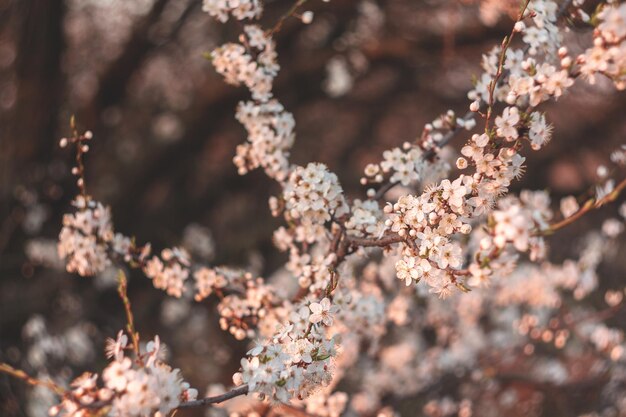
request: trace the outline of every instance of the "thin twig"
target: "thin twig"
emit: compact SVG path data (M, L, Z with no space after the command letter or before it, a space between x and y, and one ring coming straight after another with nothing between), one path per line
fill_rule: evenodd
M223 394L215 396L207 397L197 400L184 402L178 406L178 409L190 408L208 405L213 404L218 404L225 401L239 396L248 394L249 390L248 385L243 385Z
M608 203L615 201L620 194L626 187L626 178L617 185L613 191L597 201L593 198L589 200L575 213L571 216L549 226L547 229L537 232L537 234L550 234L574 222L585 215L587 213L593 210L601 207Z
M79 189L79 193L86 202L88 196L86 188L85 173L85 168L83 159L85 152L84 146L89 146L84 143L90 139L85 134L81 135L77 130L76 119L73 114L70 118L70 128L72 136L69 140L69 142L75 145L76 149L75 159L76 165L76 171L74 173L77 178L77 185Z
M298 8L305 4L307 0L299 0L284 14L280 18L268 33L269 35L273 35L279 31L282 27L284 23L287 19L295 14Z
M34 386L42 386L51 390L57 394L61 396L66 395L66 390L51 380L41 380L31 376L24 371L19 369L17 369L8 364L0 362L0 373L4 373L6 374L24 381L28 384Z
M132 313L130 300L127 294L127 281L125 273L120 269L118 273L118 293L124 305L126 315L127 319L127 331L129 332L133 342L133 349L138 360L140 359L139 344L139 335L135 330L133 313Z
M493 107L495 103L495 90L498 83L503 74L503 70L507 51L517 31L516 28L516 24L524 19L526 11L531 0L525 0L520 12L509 35L503 39L501 46L499 61L496 73L489 85L488 89L489 97L487 110L485 116L485 133L489 135L490 122L492 117Z
M388 246L392 244L402 242L406 240L406 238L395 233L384 236L380 238L370 238L348 237L347 239L349 243L353 246L368 247L383 247Z

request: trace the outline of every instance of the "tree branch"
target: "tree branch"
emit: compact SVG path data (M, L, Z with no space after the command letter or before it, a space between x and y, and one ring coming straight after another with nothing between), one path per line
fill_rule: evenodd
M179 405L177 409L183 409L204 406L214 404L218 404L228 400L239 396L248 394L249 390L248 385L243 385L223 394L215 396L207 397L197 400L185 402Z

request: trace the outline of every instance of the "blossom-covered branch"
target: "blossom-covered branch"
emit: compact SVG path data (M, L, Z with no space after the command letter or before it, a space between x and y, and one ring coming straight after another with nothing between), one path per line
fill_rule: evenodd
M563 41L563 17L573 9L582 17L581 2L523 1L509 35L482 59L483 72L468 95L470 112L461 118L451 109L425 126L420 137L383 152L381 161L366 165L361 183L369 188L361 199L346 196L338 176L322 163L294 164L289 155L295 140L295 120L275 96L274 81L280 69L273 37L306 1L298 0L268 31L253 23L244 25L238 40L221 45L210 53L212 65L227 83L248 88L251 98L237 105L236 117L246 130L247 140L238 146L233 161L241 175L260 168L279 185L279 191L268 200L272 214L285 220L272 236L276 247L289 255L282 272L300 288L290 292L275 278L264 279L238 268L203 264L181 247L166 248L153 255L151 246L115 231L110 210L87 193L83 161L92 133L79 134L73 120L71 138L62 139L60 145L75 145L78 194L73 202L75 210L65 215L57 249L69 272L93 277L109 267L138 269L167 295L201 302L215 294L221 328L240 340L254 340L233 376L235 389L201 399L176 370L165 363L159 336L142 346L126 290L126 274L120 272L118 289L127 317L127 327L106 345L110 362L101 374L86 373L73 381L51 413L83 417L97 409L123 416L165 415L175 409L212 405L240 397L252 416L259 399L270 405L281 403L325 417L338 416L350 406L356 415L389 415L380 402L387 395L410 396L447 375L467 371L483 359L518 351L530 356L536 343L548 343L561 350L574 337L596 356L615 361L623 357L623 335L607 326L588 327L590 320L571 322L564 304L587 296L598 287L596 272L610 242L623 231L623 220L606 221L600 234L587 235L579 258L558 264L548 263L545 236L581 218L584 214L617 199L626 184L603 176L596 196L580 207L573 196L560 204L564 219L558 222L547 192L524 190L517 196L509 193L512 183L523 175L526 149L538 151L549 144L553 130L540 106L560 98L578 81L607 77L618 89L624 89L626 62L626 5L607 1L588 22L596 26L588 41L592 47L573 55ZM260 0L204 0L203 9L220 21L259 19L264 9ZM348 371L361 372L363 382L351 399L336 387ZM454 173L443 148L466 131ZM626 165L626 149L620 147L611 157L616 173ZM606 301L612 308L622 304L623 294L606 293ZM485 128L473 134L478 117L484 118ZM19 377L19 372L5 365L0 369ZM434 331L434 342L422 334ZM598 322L609 317L592 315ZM398 278L407 288L395 285Z

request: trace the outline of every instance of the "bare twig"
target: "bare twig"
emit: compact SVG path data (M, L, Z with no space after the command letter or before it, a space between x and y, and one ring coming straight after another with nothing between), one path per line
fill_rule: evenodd
M549 226L547 229L537 232L538 235L550 234L568 225L573 223L587 213L593 210L601 207L611 202L615 201L620 194L626 187L626 179L624 179L616 186L614 190L599 200L595 200L594 198L590 199L575 213L571 216Z
M383 247L388 246L392 244L402 242L406 240L406 238L395 233L393 234L386 235L380 238L367 238L349 237L348 241L352 246L361 247Z
M127 292L127 281L125 273L120 269L118 273L118 293L124 305L126 315L127 319L127 330L131 337L133 342L133 349L138 360L139 360L140 356L139 347L139 335L135 330L133 314L131 308L131 303L128 297Z
M34 386L42 386L49 389L59 395L62 396L66 394L66 390L52 381L53 380L41 380L31 376L24 371L13 367L5 363L0 363L0 373L4 373L6 374L24 381L28 384Z
M268 35L272 35L278 32L282 27L284 23L288 18L292 16L297 12L298 8L305 4L307 0L297 0L287 12L283 14L273 27L269 30Z
M75 144L76 150L75 159L76 165L74 173L78 179L77 184L81 196L86 200L88 195L86 190L85 171L83 158L87 148L85 143L88 139L89 136L79 134L77 129L75 116L73 114L70 119L70 128L72 135L70 142Z
M185 402L179 405L178 409L190 408L209 405L214 404L218 404L228 400L239 396L248 394L249 390L248 385L243 385L239 387L220 395L215 396L207 397L197 400Z

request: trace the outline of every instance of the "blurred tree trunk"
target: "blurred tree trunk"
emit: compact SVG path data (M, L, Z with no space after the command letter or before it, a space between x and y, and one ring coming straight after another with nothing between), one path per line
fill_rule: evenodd
M102 111L121 102L126 98L128 86L133 76L145 61L150 52L159 45L151 37L151 31L161 18L170 0L155 0L149 12L135 24L131 35L119 57L112 62L100 77L98 91L93 100L84 108L79 111L79 117L82 125L86 126L102 135L103 128L100 117ZM191 0L186 9L191 11L198 2ZM187 19L189 13L184 13L181 24Z
M9 115L2 146L2 165L4 166L3 193L11 193L11 185L20 179L7 177L19 175L24 168L28 169L27 163L47 159L56 142L58 115L58 110L62 101L63 83L63 76L61 68L61 60L64 47L63 21L65 12L64 0L14 0L12 7L12 16L11 21L18 53L15 65L15 74L17 90L15 105Z
M64 0L13 0L4 10L9 11L3 17L7 24L3 32L4 37L13 44L17 54L12 70L15 90L15 101L12 106L0 116L0 220L0 259L21 219L21 210L13 205L13 199L16 186L29 182L36 172L36 168L45 168L56 142L59 107L62 101L64 85L61 61L65 45L63 29L65 10Z

